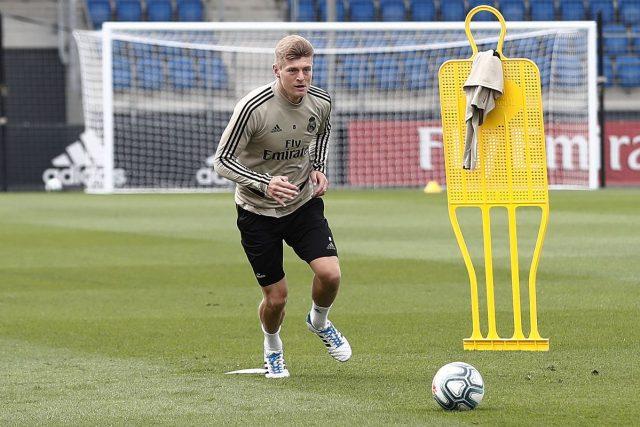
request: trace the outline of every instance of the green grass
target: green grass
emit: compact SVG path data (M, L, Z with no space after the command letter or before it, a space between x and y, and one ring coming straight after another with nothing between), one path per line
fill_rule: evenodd
M292 378L276 381L255 377L224 376L224 371L261 365L262 338L256 313L261 294L240 246L231 194L89 196L81 194L2 194L0 203L0 424L170 424L285 424L290 425L359 424L637 424L640 417L635 386L639 377L640 303L639 190L606 190L594 192L552 192L551 218L538 275L538 302L541 333L552 341L550 353L463 352L462 339L470 334L469 282L447 216L445 195L427 196L418 191L335 191L326 196L327 212L340 252L344 283L330 317L350 339L355 355L346 365L332 361L316 337L307 332L303 321L310 304L310 270L287 248L284 256L291 291L282 335ZM445 413L431 400L430 379L441 365L457 359L476 365L486 381L486 396L478 410L465 413ZM495 213L494 243L500 330L508 336L510 315L507 250L501 213ZM539 216L538 212L524 212L519 218L523 278L526 272ZM481 265L479 219L470 214L463 217L463 226L475 258Z

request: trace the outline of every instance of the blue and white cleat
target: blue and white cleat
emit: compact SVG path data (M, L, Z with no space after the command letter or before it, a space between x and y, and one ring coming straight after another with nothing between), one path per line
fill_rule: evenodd
M317 335L323 342L331 356L338 361L345 362L351 358L352 352L350 345L347 339L335 328L331 322L327 320L326 327L322 330L317 330L311 323L310 315L308 314L306 319L306 323L309 330Z
M284 361L283 352L275 352L269 353L264 355L264 365L266 370L265 377L268 378L286 378L290 376L289 372L287 369Z

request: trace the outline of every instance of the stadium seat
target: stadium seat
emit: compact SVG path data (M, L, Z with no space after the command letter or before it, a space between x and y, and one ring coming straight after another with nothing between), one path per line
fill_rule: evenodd
M622 57L618 57L616 61L617 81L618 85L625 88L640 87L640 57L636 56L624 56Z
M177 16L179 21L192 22L203 21L204 17L204 10L202 2L199 0L179 0L177 3Z
M113 85L114 89L125 89L131 87L132 74L131 67L131 63L128 59L119 57L113 57Z
M374 61L374 74L377 88L383 90L394 90L402 88L402 81L398 77L400 70L400 63L396 58L388 56L382 57L378 56Z
M640 1L621 0L618 4L619 14L621 22L627 25L634 25L640 23Z
M410 12L411 20L416 21L436 21L436 9L433 0L411 0L410 5Z
M194 58L188 57L178 57L171 59L168 63L168 78L169 82L174 88L183 90L193 88L196 84L197 75Z
M567 21L584 20L586 16L583 0L562 0L560 3L560 13L561 19Z
M351 48L359 46L359 41L356 35L351 32L339 32L335 38L335 47L340 48Z
M216 90L223 90L228 88L229 82L226 67L222 59L216 56L212 57L201 58L199 64L199 71L201 80L206 88Z
M500 9L502 14L507 21L524 21L526 16L526 6L523 0L504 0L499 4L501 5Z
M429 60L427 57L421 56L410 55L405 57L403 62L405 85L408 89L423 89L427 87L428 77L430 68ZM440 64L436 64L435 72L436 74Z
M399 21L404 21L406 13L404 1L402 0L381 0L380 5L380 12L382 21L392 22Z
M147 0L146 4L147 6L147 20L156 22L171 21L173 14L172 5L170 0Z
M531 15L531 19L535 21L551 21L555 20L555 8L553 0L536 0L531 2L530 1Z
M335 0L336 14L336 21L341 22L345 21L346 14L345 10L344 0ZM320 18L321 21L327 21L327 0L318 0L318 6Z
M473 21L490 21L497 20L492 13L486 12L480 12L474 16ZM494 2L490 0L468 0L469 9L467 12L476 7L482 5L494 6Z
M142 18L142 8L141 4L139 0L118 0L116 3L116 17L118 21L140 21Z
M321 33L316 33L312 32L304 33L304 32L299 34L304 37L312 43L314 49L322 49L327 47L328 41L325 35Z
M553 73L554 80L559 86L572 87L579 86L584 84L584 71L586 59L584 57L583 59L565 56L559 56L553 69Z
M312 84L321 88L326 89L327 87L327 80L328 68L327 57L323 56L314 55L313 63Z
M103 22L112 20L112 12L110 2L107 0L89 0L87 3L88 12L93 26L93 28L97 29L101 28Z
M462 0L446 0L446 7L441 7L441 19L444 21L464 21L466 16L464 4Z
M296 17L292 17L292 21L305 22L310 22L317 21L317 15L315 5L313 0L298 0L297 6L298 8ZM291 13L295 13L294 11L290 9Z
M138 60L136 68L136 77L139 85L142 89L151 90L158 90L164 85L164 68L161 60L154 58L143 58Z
M344 88L350 90L357 90L367 88L371 83L371 68L367 57L363 55L344 55L343 59L338 67L338 73L341 77Z
M374 4L372 0L351 0L349 3L350 16L350 20L356 22L365 22L374 21L376 13Z
M390 42L388 35L382 32L376 32L373 31L369 32L363 32L361 35L361 47L377 47L388 46Z
M613 0L591 0L589 3L589 12L591 20L597 20L598 14L602 14L602 20L603 24L608 24L614 22L615 16L613 4Z
M626 53L628 49L628 41L627 28L621 24L608 24L603 27L604 48L607 54L612 55L616 55Z
M613 60L611 56L606 55L604 58L603 68L604 66L604 75L606 78L605 86L610 87L615 85L615 81L614 78L615 74Z
M640 25L635 25L631 27L631 46L633 51L637 53L640 53Z

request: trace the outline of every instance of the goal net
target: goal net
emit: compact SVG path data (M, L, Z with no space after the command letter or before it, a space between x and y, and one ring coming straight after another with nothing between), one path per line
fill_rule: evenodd
M254 88L272 81L273 48L280 38L293 32L307 37L315 47L313 84L327 90L332 97L332 117L327 172L332 186L361 187L423 187L429 180L445 184L437 73L443 61L470 57L471 51L461 23L208 23L105 23L100 32L77 31L75 35L80 53L86 133L94 143L81 175L89 192L206 191L229 188L232 184L216 174L212 167L212 157L236 102ZM599 157L596 117L596 62L595 25L582 22L509 22L503 53L508 57L530 57L540 68L546 128L549 181L554 188L596 188ZM479 22L471 25L480 50L495 48L499 28L497 23Z

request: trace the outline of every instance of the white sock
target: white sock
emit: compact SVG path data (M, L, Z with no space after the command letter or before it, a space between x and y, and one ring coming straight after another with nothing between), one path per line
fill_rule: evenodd
M312 325L315 329L320 330L325 329L327 323L328 313L331 307L332 306L326 307L322 307L317 305L314 301L312 304L312 308L310 312L310 317Z
M262 330L264 334L264 350L265 354L275 352L282 352L283 346L281 339L279 335L280 331L280 327L275 333L271 334L266 331L263 325L261 325Z

